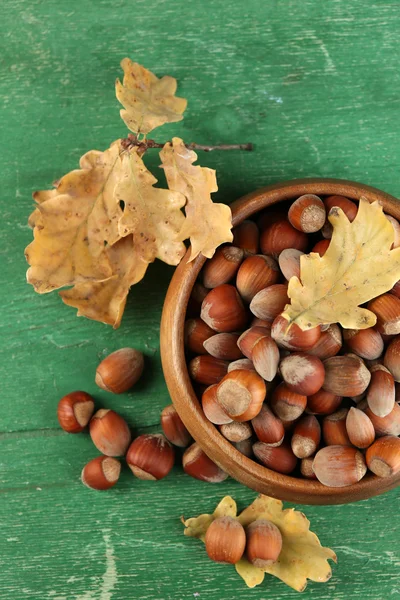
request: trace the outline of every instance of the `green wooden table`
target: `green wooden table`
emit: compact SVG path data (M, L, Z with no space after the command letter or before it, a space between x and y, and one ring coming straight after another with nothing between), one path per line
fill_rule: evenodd
M132 293L119 331L79 318L54 295L39 296L25 282L24 246L32 239L26 221L32 205L31 194L77 166L80 155L91 148L105 149L110 141L126 134L113 91L121 57L128 56L160 74L178 77L180 94L190 99L186 117L181 123L163 128L157 136L181 135L186 141L231 143L253 141L255 153L214 153L201 156L202 164L218 169L218 200L228 202L253 189L276 181L307 176L331 176L363 181L398 196L400 190L399 101L399 7L397 3L334 0L327 2L281 0L232 2L173 0L66 0L3 0L0 62L2 110L1 302L0 535L0 599L81 600L285 599L296 598L298 594L270 576L261 587L249 591L231 568L210 563L200 542L183 537L179 516L209 511L223 495L232 494L243 508L255 495L231 479L220 485L204 484L184 476L178 466L168 478L156 484L137 480L125 469L119 487L102 494L83 488L78 478L84 462L97 454L87 435L69 436L59 429L56 417L57 399L75 388L94 394L100 406L116 408L138 432L159 431L159 412L169 400L160 365L159 326L162 302L173 269L156 263ZM311 583L302 598L393 600L400 599L399 489L384 496L348 506L305 508L323 544L335 549L339 561L328 584ZM147 357L146 375L132 393L116 397L96 389L93 373L101 357L125 344L140 348ZM158 165L157 153L150 159Z

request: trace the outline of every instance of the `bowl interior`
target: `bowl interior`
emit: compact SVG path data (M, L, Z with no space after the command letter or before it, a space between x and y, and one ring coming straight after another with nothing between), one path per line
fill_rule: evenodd
M354 485L342 488L333 488L324 486L317 481L298 478L280 474L265 467L246 457L234 448L205 417L190 380L186 364L184 344L184 326L187 304L193 286L206 259L202 255L190 263L188 252L175 272L170 284L164 304L161 326L161 355L165 378L173 402L180 416L193 437L208 456L235 479L258 492L284 500L306 504L340 504L365 499L382 493L400 484L400 473L389 478L379 478L371 474L366 475L361 481ZM231 206L234 226L267 207L288 200L293 200L304 194L314 194L323 196L336 194L345 196L356 201L363 197L372 202L377 200L381 202L385 211L400 220L400 202L393 197L377 189L355 182L331 179L304 179L277 184L258 190L238 200Z

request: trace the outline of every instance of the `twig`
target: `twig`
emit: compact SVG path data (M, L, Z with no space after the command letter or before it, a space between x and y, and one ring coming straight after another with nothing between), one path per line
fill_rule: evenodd
M194 143L184 144L188 149L199 150L206 152L210 152L214 150L236 150L253 151L253 143L237 144L205 145ZM135 147L139 147L139 153L142 154L148 149L153 148L163 148L166 143L159 143L152 139L140 140L133 134L129 134L127 139L122 140L122 143L125 148Z

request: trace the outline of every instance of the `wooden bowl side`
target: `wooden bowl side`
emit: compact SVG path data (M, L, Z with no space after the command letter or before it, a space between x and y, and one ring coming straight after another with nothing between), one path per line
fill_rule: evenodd
M164 304L161 323L161 355L164 374L171 398L181 418L193 437L208 456L235 479L258 492L283 500L304 504L342 504L361 500L381 494L400 485L400 473L392 477L380 478L370 474L358 483L344 488L331 488L324 486L317 481L297 478L280 474L265 467L246 457L234 448L205 417L192 385L186 365L184 342L184 325L186 309L191 290L206 259L201 256L189 263L190 250L178 266L171 281ZM393 197L379 190L359 183L343 180L313 178L297 180L272 185L253 192L234 202L232 206L234 226L255 213L269 206L282 201L292 199L306 193L321 195L343 195L358 201L362 195L372 202L376 200L381 202L386 212L400 220L400 203Z

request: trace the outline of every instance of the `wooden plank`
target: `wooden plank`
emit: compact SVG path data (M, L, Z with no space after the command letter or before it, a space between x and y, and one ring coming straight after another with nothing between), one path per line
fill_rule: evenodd
M210 563L201 541L183 537L183 527L179 520L180 515L195 516L201 512L211 512L223 495L232 494L241 510L256 496L232 480L214 485L198 482L184 475L178 465L166 480L156 483L138 481L125 467L119 486L107 492L95 492L83 487L79 481L80 468L97 453L85 435L63 435L0 439L1 473L0 501L7 512L3 516L0 543L0 597L9 598L106 599L121 598L166 599L235 597L239 600L250 597L292 599L298 594L270 576L261 587L250 593L232 567ZM398 574L400 563L395 509L399 500L399 492L393 491L379 498L341 507L303 507L322 544L332 547L338 554L338 565L333 565L333 578L326 584L311 583L302 597L341 600L361 597L375 599L398 598L400 593Z

